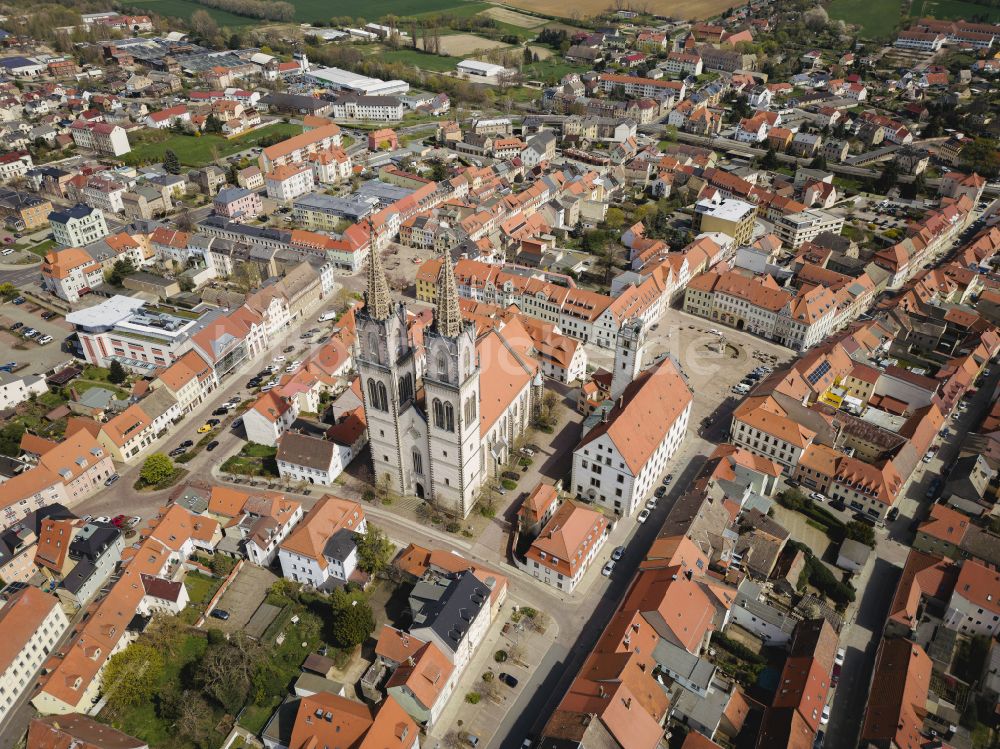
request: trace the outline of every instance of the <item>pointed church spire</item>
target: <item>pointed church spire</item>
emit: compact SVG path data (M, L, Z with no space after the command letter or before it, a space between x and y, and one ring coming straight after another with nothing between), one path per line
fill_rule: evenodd
M435 317L435 329L441 336L456 338L461 332L462 322L458 299L457 285L450 252L446 249L443 254L443 262L439 277L436 302Z
M382 267L379 253L376 245L374 231L371 223L369 220L370 240L370 246L368 276L367 289L365 295L365 305L369 315L372 319L382 321L387 320L391 314L391 298L387 281Z

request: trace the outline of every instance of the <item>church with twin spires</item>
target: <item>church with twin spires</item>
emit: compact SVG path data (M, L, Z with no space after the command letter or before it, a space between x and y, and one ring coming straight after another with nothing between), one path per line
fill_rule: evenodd
M357 336L354 357L361 384L375 481L388 479L393 492L420 498L453 515L466 517L475 505L484 482L501 471L519 437L525 433L541 401L543 382L539 367L530 354L530 338L517 320L476 336L475 326L462 320L451 255L444 251L432 324L422 331L422 341L415 343L403 302L393 302L378 252L374 248L370 254L365 305L356 315Z

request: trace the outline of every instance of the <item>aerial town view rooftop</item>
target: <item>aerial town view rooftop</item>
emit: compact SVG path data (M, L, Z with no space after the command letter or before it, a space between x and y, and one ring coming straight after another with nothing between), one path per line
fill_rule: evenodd
M1000 12L995 0L583 0L369 0L0 0L0 749L998 749L1000 742Z

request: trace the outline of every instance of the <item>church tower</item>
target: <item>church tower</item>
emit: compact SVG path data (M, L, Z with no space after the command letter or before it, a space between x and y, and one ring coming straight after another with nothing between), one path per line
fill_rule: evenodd
M417 431L417 442L423 442L423 425L414 403L416 388L416 369L414 351L407 327L406 312L402 303L393 303L379 254L373 240L369 258L368 276L364 307L356 313L357 339L355 345L355 362L360 379L376 483L388 475L393 491L403 494L417 493L409 478L410 457L403 448L413 437L412 432Z
M645 333L643 320L634 317L625 321L617 333L615 361L610 392L611 399L616 400L623 394L628 385L636 379L642 369L642 352L645 341Z
M433 326L423 334L426 357L423 380L427 416L431 498L442 509L463 517L470 511L480 488L484 467L480 429L480 363L477 358L475 327L463 322L459 306L457 285L450 253L446 250L443 255L437 290Z

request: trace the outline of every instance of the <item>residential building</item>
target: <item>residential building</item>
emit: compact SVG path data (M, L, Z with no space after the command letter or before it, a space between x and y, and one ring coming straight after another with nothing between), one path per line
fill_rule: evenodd
M259 444L270 446L277 446L280 438L284 435L298 416L299 410L296 400L287 400L272 391L261 394L250 408L244 414L244 426L248 441Z
M78 247L90 244L108 236L109 232L102 210L98 208L92 208L83 204L78 204L70 208L51 212L48 217L53 233L54 241L61 246L72 247Z
M737 246L751 243L757 210L755 205L736 199L699 200L695 205L694 230L699 233L720 232L732 237Z
M527 569L534 577L563 592L571 593L586 573L602 547L610 531L610 524L602 512L590 509L574 501L566 501L559 506L535 539L526 553Z
M126 131L120 125L104 122L95 122L79 119L71 125L70 130L74 142L78 147L92 150L105 155L118 156L129 153L131 149Z
M7 410L32 397L48 392L48 387L43 376L28 374L14 374L5 370L0 370L0 410Z
M36 676L48 657L55 649L63 634L69 626L69 621L60 604L59 599L36 588L28 586L16 591L0 608L0 702L0 724L6 719L23 694L31 689Z
M312 129L268 147L264 148L259 157L259 166L262 173L266 174L279 166L299 163L305 161L308 154L329 149L334 146L341 147L341 135L339 126L333 123Z
M101 263L94 260L92 256L78 247L68 247L47 254L41 269L43 288L71 303L77 302L83 294L87 294L104 283L104 269Z
M797 213L782 215L775 222L775 230L784 245L792 249L798 249L804 242L813 242L820 233L840 234L844 224L844 218L820 209L811 209Z
M945 626L964 635L995 637L1000 630L1000 572L976 560L966 559L962 563L955 586L947 606L943 621Z
M245 222L256 218L263 212L263 205L259 194L248 189L239 187L233 187L220 190L213 200L213 208L216 214L234 222Z
M356 535L366 533L367 522L364 510L357 502L341 499L332 495L325 495L315 505L286 539L279 545L278 556L284 578L307 584L319 590L327 590L330 586L343 584L354 578L358 563Z
M275 168L265 176L266 188L268 197L281 202L289 202L302 195L309 193L315 185L313 170L307 166L282 165Z

